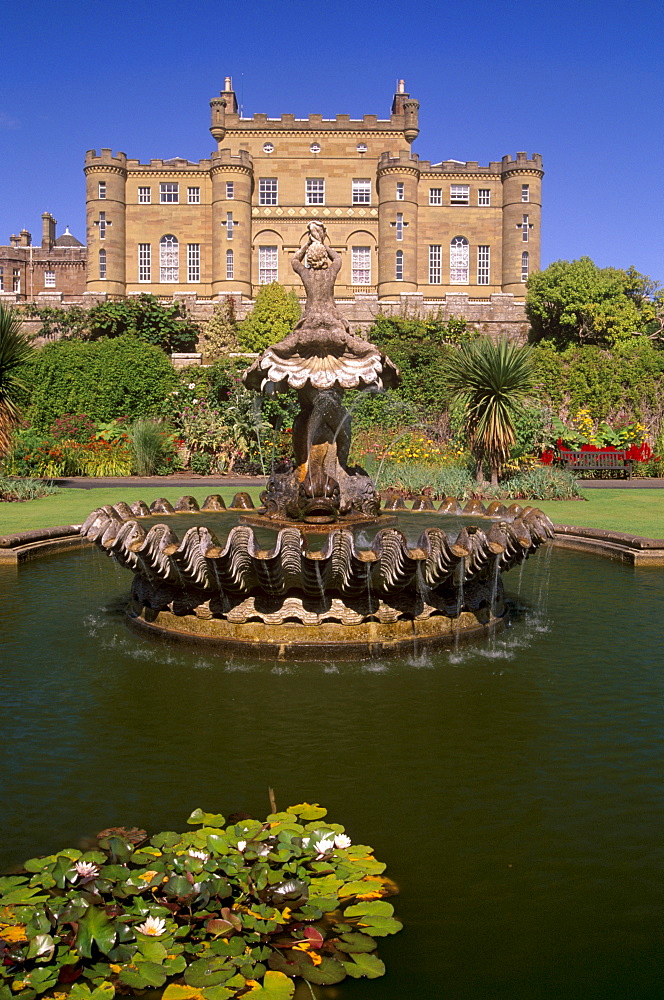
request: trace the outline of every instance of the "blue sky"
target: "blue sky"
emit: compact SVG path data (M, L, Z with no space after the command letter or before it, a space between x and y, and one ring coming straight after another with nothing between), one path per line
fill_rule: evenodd
M0 27L3 55L0 68L0 243L25 226L39 242L42 212L47 210L81 239L85 239L83 159L86 149L106 146L140 159L208 156L214 145L209 133L209 101L222 88L224 75L231 75L246 115L319 112L329 118L338 113L388 115L397 77L405 78L408 91L420 100L420 135L412 147L422 159L469 159L485 164L519 150L542 153L545 165L542 264L587 254L602 266L635 267L664 283L664 4L650 0L635 3L588 0L533 4L518 2L429 2L273 0L159 2L116 0L106 6L92 0L0 0Z

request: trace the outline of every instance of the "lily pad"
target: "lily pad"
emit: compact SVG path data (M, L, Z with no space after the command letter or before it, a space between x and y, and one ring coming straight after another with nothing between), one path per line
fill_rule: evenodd
M184 977L187 985L202 988L224 984L234 973L235 969L225 956L200 959L192 963L186 971Z
M203 825L218 828L224 827L225 822L225 817L221 814L216 814L205 812L201 809L197 807L191 814L186 822L191 825Z
M376 941L367 934L359 932L342 933L337 943L338 950L348 953L356 954L359 953L369 953L375 950L377 946Z
M380 977L385 974L385 965L376 955L360 953L353 955L352 960L343 962L343 967L350 976L354 978L366 977L371 979Z
M257 1000L289 1000L293 997L295 985L286 975L278 971L269 971L265 973L263 984L250 981L252 988L243 996L254 998ZM172 998L172 1000L177 1000L177 998Z

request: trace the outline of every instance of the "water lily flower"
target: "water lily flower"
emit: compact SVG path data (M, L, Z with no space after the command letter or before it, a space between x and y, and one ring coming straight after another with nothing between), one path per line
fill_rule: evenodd
M78 876L84 879L95 878L99 873L99 867L93 863L87 862L77 861L74 864L75 875L71 878L71 881L75 881Z
M301 844L303 848L307 848L309 846L311 839L310 837L305 837L301 839Z
M237 848L239 852L244 852L245 848L246 850L247 842L244 840L240 840L237 844Z
M323 855L328 852L332 851L335 845L333 839L322 839L314 843L314 847L319 855Z
M199 859L205 862L209 860L210 856L208 853L201 851L190 849L188 853L190 857Z
M334 846L339 849L346 849L350 847L352 842L350 837L346 835L342 834L337 834L334 839Z
M166 923L164 919L150 916L141 924L136 925L135 930L145 935L157 937L163 935L166 930Z

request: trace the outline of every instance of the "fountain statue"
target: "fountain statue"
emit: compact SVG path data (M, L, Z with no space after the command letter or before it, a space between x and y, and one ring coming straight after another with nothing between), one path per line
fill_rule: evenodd
M301 408L293 426L294 471L272 474L261 497L263 509L219 513L219 530L227 533L222 543L208 525L191 525L181 540L165 522L144 527L143 517L175 513L168 501L107 506L92 512L80 530L135 574L128 614L135 625L169 636L214 642L259 656L290 658L357 658L465 636L498 625L505 614L501 573L521 562L554 534L551 522L539 509L491 505L487 513L495 519L486 531L476 525L457 526L455 535L447 533L436 515L412 545L396 522L399 515L381 511L380 496L367 472L348 465L351 435L350 416L343 404L344 389L395 387L400 379L397 367L375 346L350 332L334 301L334 286L342 258L330 244L325 227L317 221L309 223L306 241L290 262L304 284L307 297L302 317L287 338L267 349L243 374L245 386L267 394L295 388ZM486 513L475 501L464 511L449 497L440 509L446 513ZM254 532L257 527L275 532L272 547L262 549ZM174 510L192 513L199 509L193 498L183 498ZM378 526L372 542L360 545L357 531ZM222 498L210 496L201 510L224 510ZM433 511L433 504L423 499L415 508ZM253 506L238 500L231 508ZM397 499L387 507L404 507Z

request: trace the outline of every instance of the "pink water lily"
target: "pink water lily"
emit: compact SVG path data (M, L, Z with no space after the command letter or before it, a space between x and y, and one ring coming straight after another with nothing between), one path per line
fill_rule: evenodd
M99 867L91 862L78 861L74 863L75 873L71 879L71 881L75 881L79 876L83 879L88 879L96 877L99 873Z

